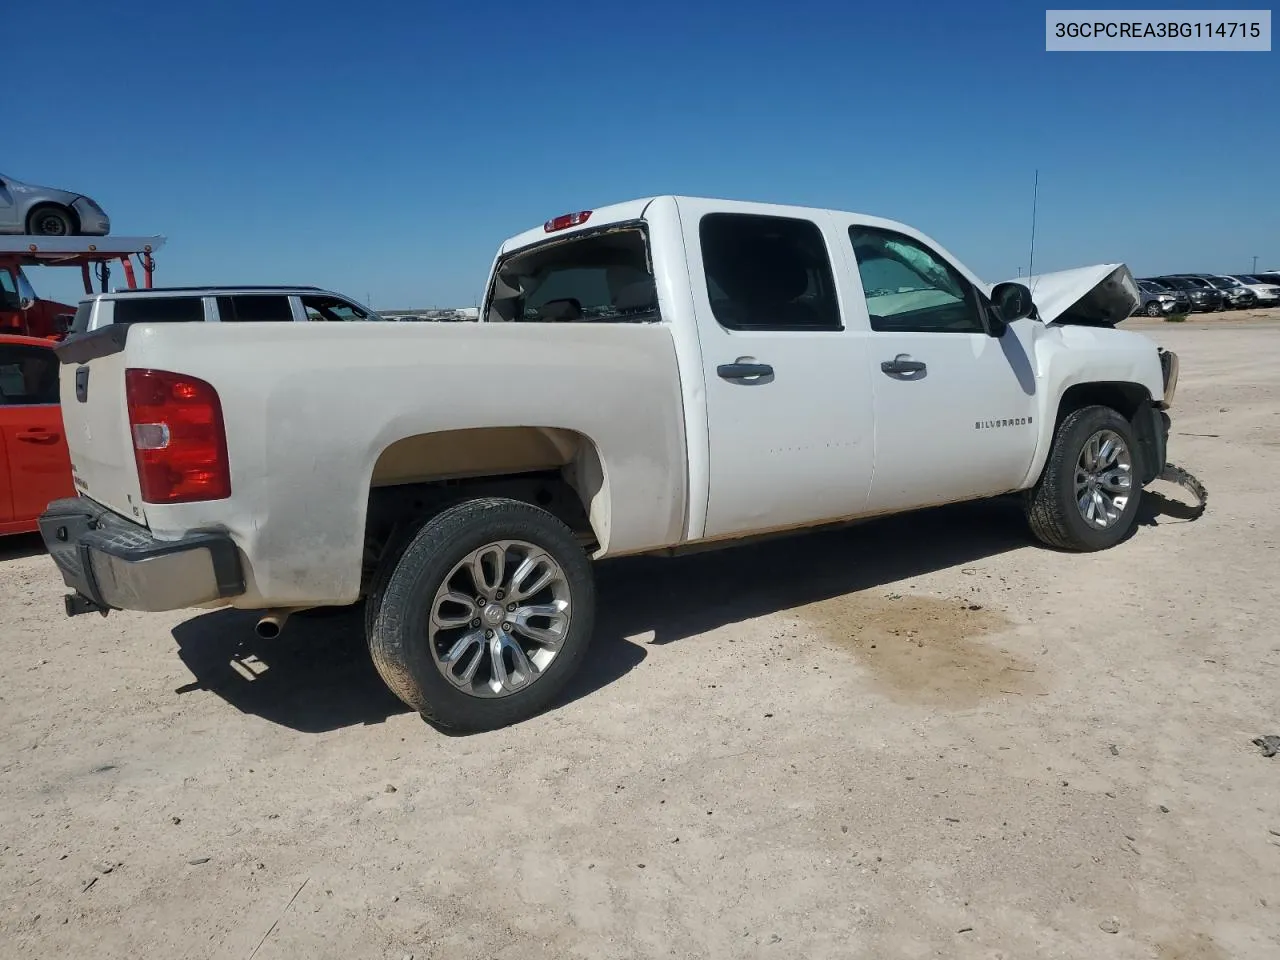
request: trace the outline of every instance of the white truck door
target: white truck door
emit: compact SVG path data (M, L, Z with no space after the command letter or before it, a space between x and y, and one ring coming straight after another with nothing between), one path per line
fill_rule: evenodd
M708 422L708 498L704 536L710 538L772 530L853 516L864 511L870 485L873 449L871 388L866 376L866 337L845 327L833 274L831 245L839 240L823 214L769 208L766 216L750 204L705 203L680 199L680 212L701 352Z
M1004 493L1018 488L1034 454L1038 430L1030 319L1011 324L1000 339L988 335L984 321L988 304L976 285L952 261L921 239L879 225L846 224L848 261L860 280L869 329L868 376L873 386L876 430L875 473L868 505L872 511L903 509Z

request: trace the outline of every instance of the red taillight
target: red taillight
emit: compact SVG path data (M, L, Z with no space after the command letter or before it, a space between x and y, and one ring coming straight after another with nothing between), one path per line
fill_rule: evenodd
M565 214L547 221L544 225L544 232L550 233L586 223L593 211L586 210L580 212Z
M125 373L127 405L142 497L148 503L178 503L221 499L231 496L229 464L221 405L216 390L205 381L182 374L156 370L128 369Z

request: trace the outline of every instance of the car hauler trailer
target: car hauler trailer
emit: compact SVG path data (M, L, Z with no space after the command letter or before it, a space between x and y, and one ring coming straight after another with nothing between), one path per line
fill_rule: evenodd
M95 279L101 292L108 291L113 263L121 266L128 289L137 289L140 273L144 290L152 288L155 265L153 254L166 242L166 237L64 237L0 236L0 332L59 340L69 328L76 307L55 301L40 299L23 270L30 266L80 267L85 294L93 294Z

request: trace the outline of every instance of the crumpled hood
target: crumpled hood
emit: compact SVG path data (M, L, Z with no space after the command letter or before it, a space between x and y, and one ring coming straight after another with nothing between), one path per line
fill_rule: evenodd
M1055 322L1099 326L1112 326L1129 317L1141 302L1141 296L1135 280L1128 267L1121 262L1083 267L1025 277L1011 278L1012 282L1022 283L1030 289L1040 318L1044 323Z

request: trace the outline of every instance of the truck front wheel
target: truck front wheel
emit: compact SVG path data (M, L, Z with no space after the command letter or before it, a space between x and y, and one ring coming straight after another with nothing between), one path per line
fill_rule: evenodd
M530 717L549 707L582 662L594 627L594 586L590 562L567 526L548 513L524 502L504 499L480 499L453 506L429 520L378 576L368 603L368 639L373 660L384 681L399 698L438 726L464 731L495 729Z
M1059 425L1049 457L1039 482L1027 492L1026 508L1031 529L1036 537L1048 545L1071 551L1095 551L1112 547L1126 537L1135 523L1141 492L1139 452L1129 421L1112 408L1094 405L1073 412Z

